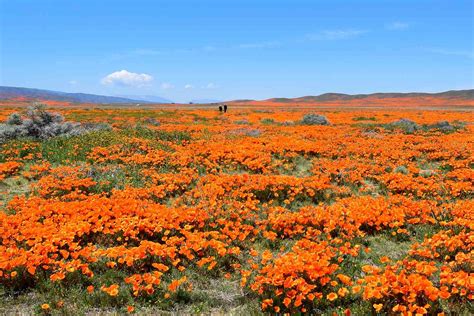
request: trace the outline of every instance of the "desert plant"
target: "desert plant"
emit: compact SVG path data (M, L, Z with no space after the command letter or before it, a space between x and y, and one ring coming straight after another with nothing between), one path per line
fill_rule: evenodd
M329 125L330 123L325 116L320 115L311 113L309 114L305 114L302 119L301 124L306 125Z
M159 126L162 124L159 121L154 118L149 117L144 119L144 123L147 124L155 126Z
M260 130L256 129L251 129L249 130L245 133L247 136L256 137L260 136L262 132Z
M399 129L403 131L404 133L408 134L412 134L420 129L420 126L415 122L408 119L403 118L399 120L391 123L387 126L390 129Z
M242 125L250 125L250 122L248 120L244 119L242 120L238 120L234 122L235 124Z
M0 143L3 143L9 140L27 136L27 131L22 125L18 125L0 124Z
M45 139L57 136L72 136L81 134L90 131L106 128L107 126L99 124L95 124L94 126L83 126L79 123L73 122L65 122L64 117L60 114L46 111L46 106L39 103L35 103L26 110L24 118L18 113L12 113L5 122L6 123L0 124L0 143L3 143L13 139L24 137L30 137L36 139Z
M232 135L244 135L252 137L257 137L261 135L262 133L262 131L258 129L246 128L238 128L240 129L236 129L229 132Z
M451 133L464 128L464 124L461 122L455 122L451 123L447 121L440 121L433 124L426 125L423 125L423 129L427 131L433 130L438 131L445 133Z
M20 114L18 113L12 113L8 118L6 122L7 125L20 125L24 122L23 121Z

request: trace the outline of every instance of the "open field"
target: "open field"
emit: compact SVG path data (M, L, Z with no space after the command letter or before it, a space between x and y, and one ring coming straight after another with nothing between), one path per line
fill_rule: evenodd
M69 121L92 124L108 123L110 128L65 137L59 136L40 140L24 137L0 144L0 314L48 314L59 315L106 314L213 313L218 314L305 313L331 315L416 315L473 315L474 200L474 114L472 100L455 107L445 101L430 105L426 103L397 107L392 104L350 104L344 107L328 104L300 106L287 110L284 106L231 104L229 113L221 114L215 109L166 106L152 109L50 105L51 109L60 113ZM309 125L301 120L307 113L319 113L328 119L330 125ZM5 121L13 111L24 111L24 105L12 102L0 109L0 120Z

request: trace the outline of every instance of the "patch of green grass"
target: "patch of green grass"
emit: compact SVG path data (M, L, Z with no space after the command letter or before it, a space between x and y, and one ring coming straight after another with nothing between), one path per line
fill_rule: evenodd
M93 193L99 193L110 192L114 189L123 190L126 186L137 187L144 187L147 183L141 172L141 166L131 165L126 167L119 165L107 165L99 168L92 166L89 172L92 179L98 183L87 191Z
M261 124L266 125L271 125L276 124L275 120L271 118L263 118L265 119L261 119L260 122Z
M374 121L378 120L374 117L370 117L358 116L357 117L353 117L352 120L355 121Z
M312 171L313 164L312 160L307 157L303 155L299 155L291 158L280 157L278 154L273 157L274 160L279 161L284 160L287 167L280 166L278 169L279 174L292 175L298 177L305 177L312 175L311 169Z
M29 185L30 182L25 178L20 176L16 176L14 177L10 177L0 181L0 207L5 208L7 204L13 197L18 196L24 196L30 192Z
M41 141L35 141L28 139L16 140L3 145L0 156L0 162L6 161L7 158L12 158L12 154L6 154L9 149L17 149L18 154L14 157L21 158L28 156L26 155L40 153L43 160L47 161L53 164L73 163L86 161L89 154L93 148L98 146L105 147L113 145L126 144L129 137L134 137L156 141L167 141L176 143L180 143L191 140L191 134L181 131L167 131L152 129L141 126L137 126L133 128L127 128L119 131L107 130L95 131L76 136L64 137L65 136L56 137ZM167 146L157 144L162 150Z
M365 260L367 260L376 265L380 265L379 259L384 256L388 257L392 260L399 260L406 256L411 246L412 242L408 241L401 242L395 241L391 238L385 235L376 235L374 236L368 236L366 239L368 243L371 250L366 256Z
M318 309L312 312L316 315L327 316L331 316L336 315L344 315L344 311L348 308L351 312L351 315L359 316L366 315L376 315L373 308L370 303L371 302L365 301L361 301L360 299L348 298L345 303L341 306L334 307L330 307L323 311Z
M201 269L188 269L186 273L188 280L193 285L191 291L178 291L177 296L177 306L184 304L181 309L188 307L193 313L208 313L214 310L220 310L226 312L233 308L252 303L258 307L258 303L255 297L251 298L239 285L239 280L227 280L222 277L217 278L208 271Z
M37 147L38 142L31 139L26 138L20 140L16 139L0 145L0 162L4 162L11 158L16 158L20 159L24 158L32 153L37 151L36 147Z
M197 268L189 269L184 272L187 277L189 283L193 285L191 289L186 289L186 282L168 299L163 298L168 283L173 278L178 278L182 276L181 272L174 271L164 279L162 285L152 295L139 297L134 299L130 290L130 286L123 283L123 279L126 275L121 270L104 268L104 262L93 264L94 278L89 279L78 272L68 274L64 280L58 283L52 282L47 279L38 279L34 289L16 293L6 292L4 287L0 287L0 312L16 311L28 314L41 313L40 304L47 303L51 308L51 314L56 315L125 314L127 304L134 306L137 313L163 314L174 313L197 314L209 313L230 314L261 315L260 308L257 297L246 292L240 287L238 279L230 280L214 276L215 272ZM113 298L99 289L103 285L109 285L115 283L120 285L119 294ZM91 293L87 293L86 287L93 284L95 290ZM57 302L64 301L63 307L59 308Z
M167 141L176 143L180 143L183 141L191 141L191 136L188 132L180 131L167 131L156 129L152 129L139 125L133 128L128 128L120 131L119 134L125 136L129 136L146 139L155 140Z
M124 109L114 108L114 113L112 117L109 109L103 108L96 108L88 110L88 109L77 111L68 112L67 115L68 120L76 121L81 122L102 120L100 121L107 121L110 123L114 123L114 117L127 118L133 119L134 118L152 117L153 118L175 118L181 115L177 110L161 110L131 109Z
M364 132L378 132L382 130L383 129L383 125L381 124L364 122L361 122L353 124L350 126L355 127L360 129Z
M105 147L118 144L122 144L124 141L124 137L119 133L112 131L96 131L77 136L69 137L56 137L40 142L40 151L44 160L54 164L58 164L66 162L79 162L86 161L89 154L93 148L98 146Z

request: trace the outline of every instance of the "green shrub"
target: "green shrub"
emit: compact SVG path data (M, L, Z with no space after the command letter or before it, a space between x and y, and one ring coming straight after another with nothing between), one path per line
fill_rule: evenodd
M330 125L330 123L325 116L320 115L316 114L305 114L301 122L301 124L306 125Z
M81 126L81 123L71 122L65 122L63 116L58 113L47 112L44 104L36 103L30 107L29 106L23 118L19 113L12 113L4 124L0 124L0 143L4 143L14 139L29 137L35 139L46 139L57 136L70 136L79 135L93 130L106 128L106 126L102 125Z

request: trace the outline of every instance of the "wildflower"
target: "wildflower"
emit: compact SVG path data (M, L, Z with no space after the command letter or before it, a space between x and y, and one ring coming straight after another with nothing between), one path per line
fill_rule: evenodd
M383 308L383 304L373 304L373 306L376 311L377 312L378 312Z
M338 297L339 296L335 293L332 292L327 295L327 299L330 301L333 301L337 299Z

